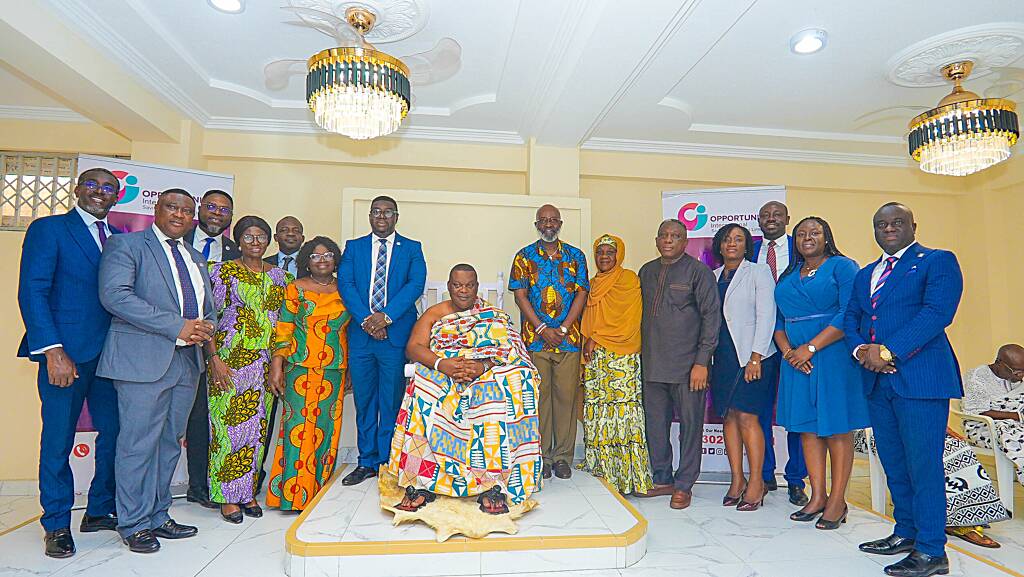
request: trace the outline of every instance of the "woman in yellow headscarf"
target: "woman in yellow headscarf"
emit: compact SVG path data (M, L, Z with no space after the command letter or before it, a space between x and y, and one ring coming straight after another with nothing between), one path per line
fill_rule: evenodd
M582 320L582 333L585 340L582 357L584 364L583 378L584 394L583 417L586 451L582 468L604 478L622 493L646 493L652 486L652 481L642 405L640 362L642 301L639 278L635 272L621 267L625 257L625 247L622 239L605 233L594 242L595 261L599 272L591 281L591 290Z

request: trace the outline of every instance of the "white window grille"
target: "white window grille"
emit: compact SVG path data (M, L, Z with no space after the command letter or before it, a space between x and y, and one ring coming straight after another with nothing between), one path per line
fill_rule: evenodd
M74 206L74 180L77 170L77 155L38 153L24 153L0 151L0 174L3 180L0 184L0 230L24 230L36 218L66 212Z

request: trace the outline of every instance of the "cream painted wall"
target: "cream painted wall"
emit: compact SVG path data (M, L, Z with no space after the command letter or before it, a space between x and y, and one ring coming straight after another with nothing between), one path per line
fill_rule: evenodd
M1020 160L967 179L930 177L910 168L888 168L732 159L599 152L579 151L579 197L564 202L590 202L590 236L611 232L621 235L628 245L627 266L635 268L655 255L652 238L661 214L661 190L780 184L788 186L791 211L795 219L813 212L831 221L841 248L862 263L876 256L869 223L876 206L895 199L906 203L916 211L921 241L928 245L956 250L967 274L968 292L951 334L964 366L987 361L996 344L1020 337L1017 323L1024 317L1024 306L1015 295L1024 278L1019 262L1020 214L1024 214L1024 164ZM249 134L204 130L183 122L179 144L130 142L95 125L0 121L0 149L132 154L138 160L171 164L190 163L192 167L235 175L238 215L253 213L271 220L293 213L305 223L307 238L320 233L339 239L343 219L350 219L354 232L365 219L365 206L344 200L345 188L388 189L526 195L531 187L528 147L383 140L360 144L324 136ZM6 439L0 462L0 479L27 479L36 477L39 424L34 366L13 356L23 331L15 301L20 232L0 232L0 273L12 280L0 294L0 315L11 320L0 331L0 346L10 352L3 376L8 392L0 421L0 438ZM414 220L418 214L437 220L428 191L408 203L422 208L403 215L400 228L423 238L435 229L442 235L430 240L434 269L454 262L460 241L449 241L436 223ZM530 236L529 213L511 212L499 205L480 217L526 238ZM506 266L511 259L507 246L496 249L489 260L481 251L487 244L472 247L472 259L493 262L492 271Z

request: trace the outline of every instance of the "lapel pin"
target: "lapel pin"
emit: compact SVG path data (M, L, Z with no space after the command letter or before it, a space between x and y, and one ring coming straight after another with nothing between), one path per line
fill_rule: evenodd
M924 253L918 253L917 256L918 258L922 258L924 255Z

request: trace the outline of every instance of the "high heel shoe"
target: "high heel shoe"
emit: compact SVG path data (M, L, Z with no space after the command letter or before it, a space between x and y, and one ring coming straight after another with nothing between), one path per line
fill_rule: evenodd
M823 508L816 511L806 512L799 510L791 514L789 518L793 521L800 522L808 522L813 521L820 515L824 512L824 508Z
M736 507L737 511L746 512L750 512L758 510L763 504L764 500L763 496L760 501L754 502L747 502L740 499L739 503Z
M825 530L834 530L839 528L841 524L846 523L848 514L848 506L845 507L843 512L839 519L832 521L825 519L823 515L814 526L818 529Z
M722 505L725 507L736 507L742 500L742 496L746 490L746 486L744 486L736 497L731 496L727 493L723 498Z

